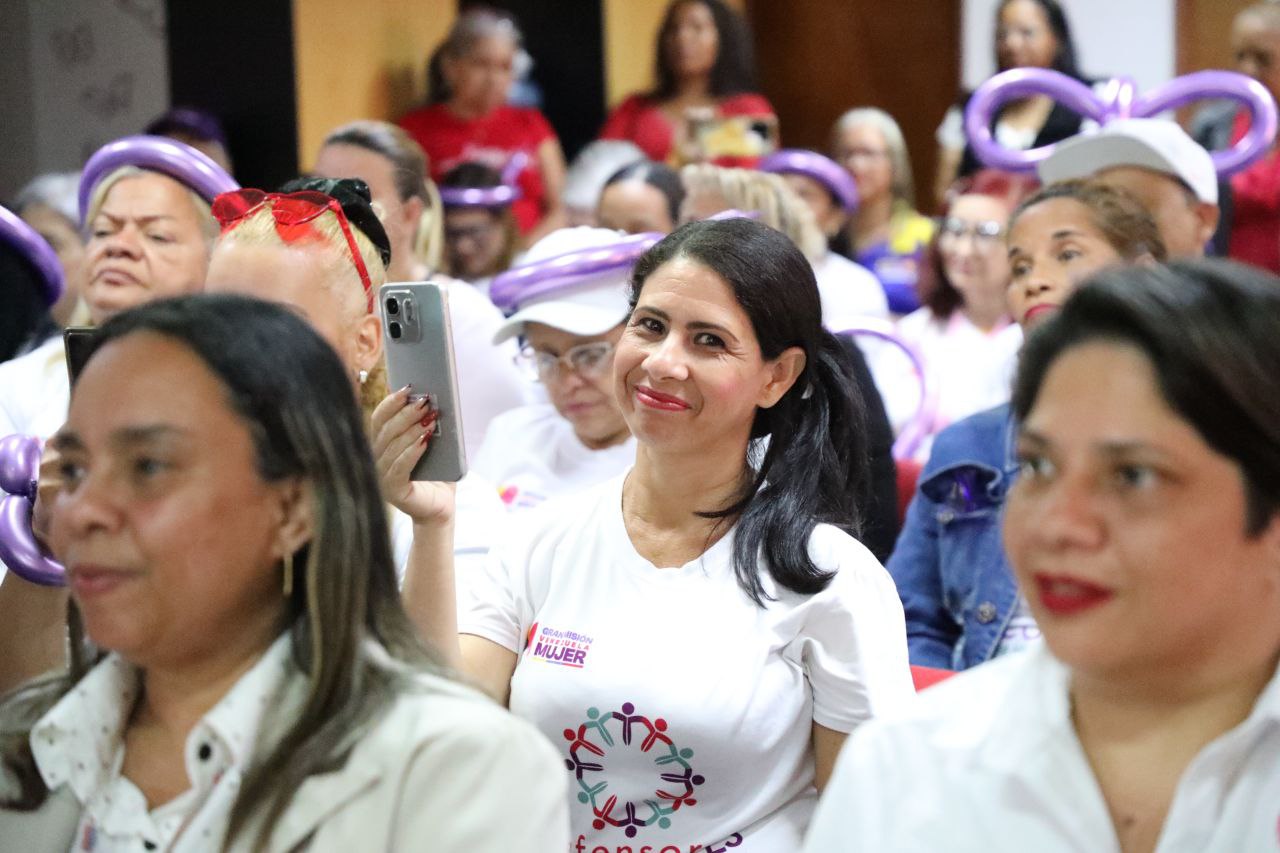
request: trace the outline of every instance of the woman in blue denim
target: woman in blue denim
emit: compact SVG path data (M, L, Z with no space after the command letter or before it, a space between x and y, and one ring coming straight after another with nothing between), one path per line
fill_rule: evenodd
M999 522L1006 493L1018 471L1013 448L1014 426L1007 403L952 424L937 436L888 567L898 587L906 615L911 664L959 671L1037 641L1039 632L1016 585L1002 547ZM1151 263L1165 260L1165 249L1150 215L1131 197L1120 191L1082 181L1068 181L1050 185L1026 200L1010 217L1008 248L1012 275L1008 293L1010 313L1027 332L1064 302L1080 280L1102 267L1124 263Z

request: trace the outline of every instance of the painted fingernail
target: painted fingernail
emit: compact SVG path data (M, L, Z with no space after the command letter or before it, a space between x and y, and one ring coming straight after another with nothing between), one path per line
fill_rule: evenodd
M424 396L419 398L417 402L418 408L423 409L427 408L430 404L431 401L429 396Z
M428 428L432 426L438 418L438 415L433 413L423 418L420 422L424 428Z

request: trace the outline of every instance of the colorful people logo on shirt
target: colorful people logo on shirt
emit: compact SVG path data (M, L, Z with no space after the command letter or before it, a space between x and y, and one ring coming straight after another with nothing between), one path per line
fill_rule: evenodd
M704 776L695 773L690 762L694 754L692 749L678 747L667 734L668 724L663 718L651 719L637 712L633 702L624 702L618 711L602 712L594 707L586 709L587 719L574 728L566 728L562 733L569 746L566 767L573 772L579 786L578 801L592 807L594 829L602 830L609 826L622 828L627 838L634 838L640 828L651 827L666 829L671 826L671 815L680 809L696 806L695 788L705 782ZM609 783L605 777L609 754L620 749L638 749L642 754L652 755L656 779L653 796L638 802L619 802L618 797L608 793Z

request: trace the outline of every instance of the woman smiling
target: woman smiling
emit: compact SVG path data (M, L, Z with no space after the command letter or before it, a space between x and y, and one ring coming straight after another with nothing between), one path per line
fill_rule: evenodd
M638 444L630 472L581 495L549 503L490 557L485 573L466 582L464 614L454 628L453 574L426 560L410 569L431 580L437 605L426 627L451 660L557 742L572 773L571 830L580 847L722 845L779 853L797 849L820 787L846 734L871 717L903 705L912 696L900 606L884 569L854 537L860 509L852 497L865 474L862 417L838 341L822 329L820 302L811 267L786 236L753 220L692 222L662 240L637 261L630 287L632 310L613 357L613 387L624 419Z

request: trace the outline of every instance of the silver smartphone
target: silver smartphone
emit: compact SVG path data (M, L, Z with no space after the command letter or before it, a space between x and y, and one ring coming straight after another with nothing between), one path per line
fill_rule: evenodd
M440 285L428 282L385 283L378 292L382 319L389 387L394 390L409 384L411 401L430 396L433 407L439 414L427 451L412 471L412 480L457 482L467 471L447 293Z

